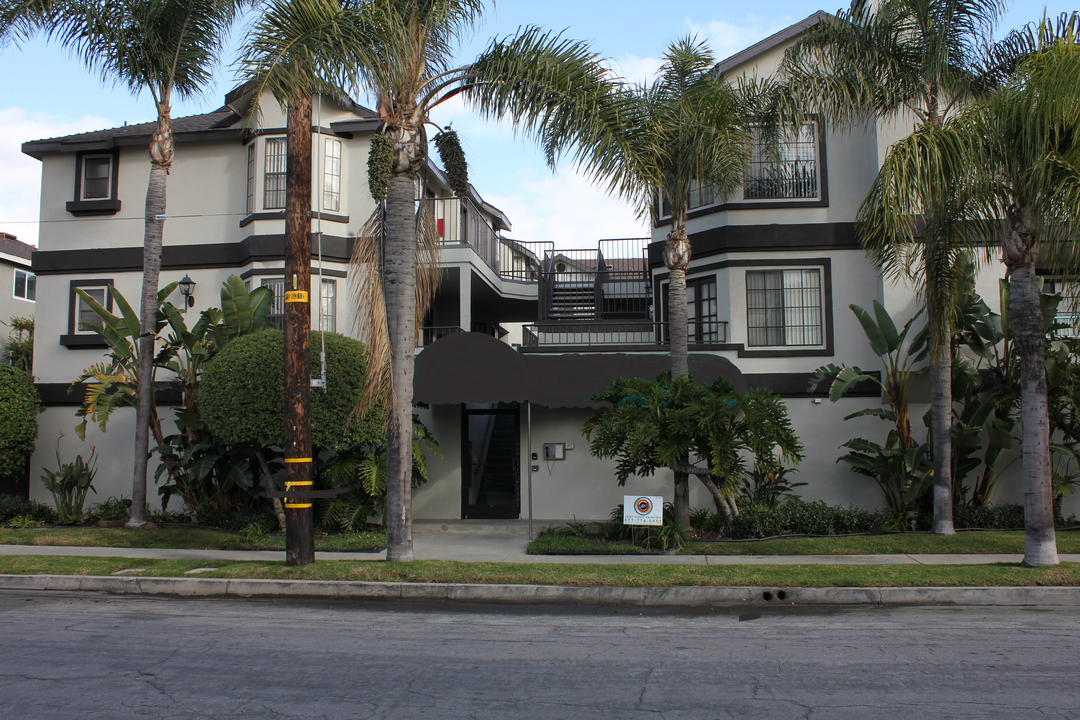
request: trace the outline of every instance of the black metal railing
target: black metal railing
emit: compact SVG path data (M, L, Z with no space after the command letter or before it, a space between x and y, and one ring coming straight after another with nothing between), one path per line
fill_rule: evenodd
M651 301L647 254L648 238L600 240L596 249L552 249L544 252L539 294L540 306L540 320L643 320L648 318Z
M463 329L457 326L432 326L421 328L420 342L417 347L426 347L444 337L465 332Z
M501 238L499 253L499 273L502 278L523 281L536 282L540 279L542 259L546 252L554 249L554 241L518 241L507 238Z
M499 272L500 250L500 239L476 206L468 198L439 198L422 200L429 205L441 243L449 245L458 244L469 245L497 273Z
M642 346L663 346L669 342L666 324L648 321L608 321L604 322L539 322L523 326L522 346L528 348L551 347L594 347L635 345ZM712 337L705 345L723 344L727 342L727 321L707 321L696 323L696 337ZM697 344L691 337L691 344Z
M815 160L794 160L785 162L773 163L766 161L752 163L744 179L744 199L787 199L816 198L818 194L818 180Z

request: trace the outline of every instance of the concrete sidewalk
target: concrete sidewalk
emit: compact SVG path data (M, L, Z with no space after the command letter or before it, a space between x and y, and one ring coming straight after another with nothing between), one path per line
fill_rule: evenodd
M653 606L856 605L1080 605L1080 587L796 588L764 587L587 587L479 584L215 579L195 576L168 578L129 576L93 577L41 575L0 575L0 591L101 592L120 594L249 597L305 597L507 603L606 604ZM528 534L517 525L484 528L502 532L476 532L477 526L463 529L459 525L453 530L431 529L414 533L414 548L417 559L486 562L624 564L741 565L767 564L924 565L1019 563L1021 555L706 556L657 555L527 556ZM200 559L211 563L223 561L284 561L284 551L199 550L0 545L0 555L111 557L158 559ZM316 560L384 561L385 553L319 552ZM1062 562L1080 562L1080 555L1061 555Z

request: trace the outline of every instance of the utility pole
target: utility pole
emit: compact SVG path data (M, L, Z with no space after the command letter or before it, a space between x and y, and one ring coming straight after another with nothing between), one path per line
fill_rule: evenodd
M306 494L312 490L312 458L310 401L311 383L311 313L310 309L311 249L309 212L311 205L311 142L312 104L310 96L289 105L287 115L286 200L285 225L286 263L285 292L285 352L284 367L286 496L285 503L286 529L286 566L306 565L314 561L314 533L311 497L289 497L288 492L293 489Z

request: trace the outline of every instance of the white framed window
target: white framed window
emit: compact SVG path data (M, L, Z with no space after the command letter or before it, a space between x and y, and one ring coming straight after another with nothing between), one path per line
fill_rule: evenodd
M284 322L285 304L284 300L285 286L285 281L283 276L276 278L263 278L261 281L261 286L270 288L273 294L273 298L270 312L267 317L267 321L270 326L278 330L284 330Z
M323 191L322 209L336 213L340 211L342 144L340 140L333 138L326 138L324 144Z
M803 125L797 133L793 127L786 133L775 150L770 150L761 136L757 134L744 180L744 199L754 200L769 199L816 199L820 197L818 151L816 124L811 122Z
M325 332L336 332L336 281L332 279L323 279L321 283L319 330Z
M286 169L287 147L286 138L271 138L266 140L265 147L264 178L264 210L284 209L286 198Z
M1077 328L1080 323L1080 289L1076 282L1057 277L1044 277L1043 292L1049 294L1060 294L1062 298L1057 308L1054 322L1062 326L1056 332L1059 337L1077 337Z
M34 302L36 299L36 276L34 273L16 268L14 271L14 298Z
M111 199L113 186L113 155L83 155L81 161L81 186L78 200L96 200Z
M247 156L246 202L246 213L249 214L253 213L255 209L255 178L256 156L256 143L252 142L248 147Z
M820 268L775 270L747 270L746 275L747 303L747 346L752 347L789 346L819 346L824 345L822 273Z

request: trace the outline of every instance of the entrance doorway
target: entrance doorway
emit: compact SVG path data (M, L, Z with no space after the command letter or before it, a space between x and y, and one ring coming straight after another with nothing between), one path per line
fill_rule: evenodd
M462 519L516 519L520 517L519 414L517 403L500 403L487 406L463 406L462 425Z

